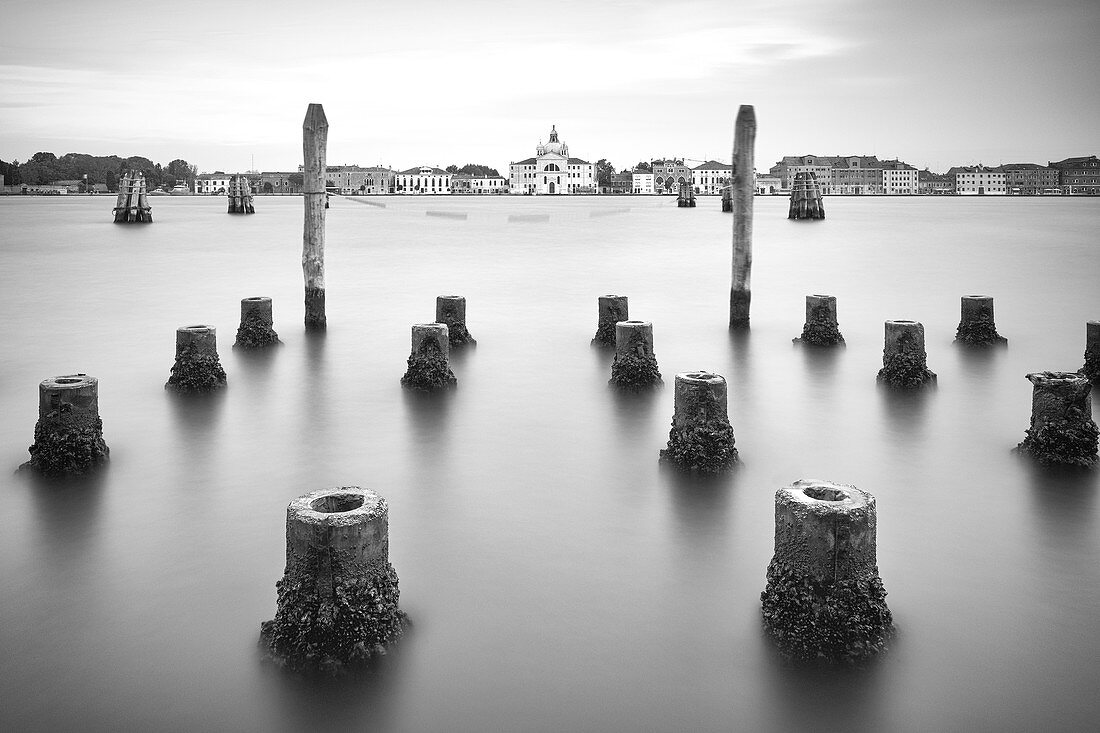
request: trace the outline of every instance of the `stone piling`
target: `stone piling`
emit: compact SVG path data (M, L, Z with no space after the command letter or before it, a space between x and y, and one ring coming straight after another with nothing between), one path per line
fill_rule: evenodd
M1007 344L1007 339L998 333L995 325L994 314L993 297L981 295L968 295L961 298L961 318L956 335L956 341L968 344L986 346Z
M597 344L614 346L616 337L616 324L621 321L629 320L628 296L612 295L603 295L598 297L598 324L596 333L592 341Z
M1032 412L1030 426L1023 441L1017 446L1017 450L1030 454L1043 465L1060 464L1090 466L1097 461L1099 430L1092 418L1090 393L1092 385L1086 377L1078 373L1047 371L1027 374L1027 379L1033 383Z
M886 593L877 569L876 506L873 495L851 486L816 480L800 480L776 491L774 555L768 568L766 589L761 595L764 627L784 657L796 661L856 664L884 651L894 631L892 616L885 602Z
M1084 366L1078 371L1095 384L1100 383L1100 321L1089 321L1086 325L1086 346L1084 354Z
M661 378L654 352L652 323L647 321L627 320L616 323L616 352L612 366L610 383L621 388L634 390L646 388L661 383Z
M454 295L442 295L436 297L436 307L435 318L436 322L446 324L448 328L449 346L455 348L468 344L476 346L476 341L469 332L466 325L466 300L464 296Z
M704 371L676 373L675 380L674 415L666 449L660 450L660 461L669 462L693 473L720 473L739 463L739 455L735 445L734 433L728 418L727 405L727 384L722 376Z
M878 380L894 387L914 388L936 380L936 375L927 368L924 327L921 323L907 320L890 320L885 322L885 329L883 359L883 367L878 373Z
M411 353L407 361L407 371L400 381L404 387L420 391L431 392L454 386L457 382L456 378L449 366L449 344L448 325L441 323L412 325L412 344Z
M108 461L109 450L102 436L102 426L98 406L98 379L84 374L71 374L44 379L39 386L39 416L34 431L34 444L28 449L32 457L22 467L50 476L81 475Z
M171 374L165 387L181 393L202 392L209 392L225 387L227 382L226 375L220 361L217 349L215 327L207 325L193 325L176 328L176 349L175 362L171 370Z
M838 328L836 296L815 294L806 296L805 308L806 312L806 319L801 336L794 340L817 346L831 346L845 343L844 339Z
M246 348L257 348L282 343L273 328L272 301L270 297L257 296L241 299L241 318L234 345Z
M386 501L372 490L353 486L324 489L300 496L288 505L286 525L286 564L283 578L277 582L277 611L274 619L261 624L261 645L271 660L296 672L338 674L376 654L385 653L384 646L399 639L408 620L399 607L398 576L388 559L388 507Z

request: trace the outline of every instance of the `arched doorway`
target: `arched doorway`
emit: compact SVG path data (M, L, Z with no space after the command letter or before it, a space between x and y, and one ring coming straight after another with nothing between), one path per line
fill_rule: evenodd
M548 192L553 195L556 191L555 190L555 185L557 185L553 182L550 182Z

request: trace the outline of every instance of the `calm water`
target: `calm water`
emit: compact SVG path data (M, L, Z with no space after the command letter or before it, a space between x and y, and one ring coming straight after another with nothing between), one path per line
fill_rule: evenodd
M41 378L77 371L96 375L111 465L93 479L53 486L18 475L4 480L0 559L0 730L765 731L824 730L1082 730L1100 716L1100 472L1039 470L1010 452L1029 424L1032 371L1081 366L1086 320L1100 318L1100 200L829 198L826 222L788 222L785 198L757 199L751 334L735 337L727 331L731 220L713 197L680 211L672 198L485 199L385 198L384 208L336 198L327 226L328 334L312 340L302 330L301 199L258 198L256 216L229 217L222 198L155 198L153 226L113 226L111 198L0 198L0 471L7 475L29 456ZM298 682L259 663L259 622L272 617L284 559L285 506L310 489L348 484L373 487L390 503L391 557L414 628L371 673L338 683ZM877 495L879 566L901 636L881 664L862 672L811 674L779 666L760 628L759 599L772 549L774 491L801 477L850 483ZM672 414L675 372L712 369L729 380L730 413L744 465L725 479L695 482L658 467ZM411 324L433 320L436 294L463 293L477 348L453 356L458 390L427 400L401 390ZM665 387L651 395L620 396L607 388L611 354L591 348L598 294L628 294L632 318L651 320ZM216 324L230 387L214 399L182 399L165 391L177 325ZM938 388L901 396L877 387L884 319L922 320ZM962 294L992 294L1007 349L969 352L952 345ZM283 348L255 355L232 351L241 297L271 295ZM847 348L821 352L797 347L807 293L835 293Z

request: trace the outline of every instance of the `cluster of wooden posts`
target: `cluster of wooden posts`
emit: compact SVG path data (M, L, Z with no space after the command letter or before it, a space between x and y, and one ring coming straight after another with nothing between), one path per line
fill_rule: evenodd
M398 579L388 560L388 511L384 500L368 488L338 487L302 495L288 506L286 572L278 587L277 616L261 626L262 643L270 659L298 671L336 672L367 658L401 635L406 619L398 607ZM783 655L793 659L857 662L881 653L895 630L876 562L875 497L854 487L823 481L799 481L775 493L775 546L762 599L763 622ZM1045 463L1093 464L1097 456L1098 431L1091 418L1090 381L1100 381L1100 322L1087 323L1085 365L1081 372L1043 372L1026 375L1033 384L1032 424L1019 448ZM83 473L108 460L98 409L98 381L80 373L51 378L40 383L40 405L29 467L48 474ZM728 414L726 378L706 370L676 373L672 426L659 460L691 473L718 474L734 468L740 460ZM306 331L326 329L324 280L325 158L328 124L321 105L310 103L303 126L305 224L303 238ZM752 107L744 104L736 117L730 204L734 215L729 326L737 330L749 324L755 114ZM615 348L609 383L624 390L644 390L663 382L655 357L652 322L631 319L626 295L598 296L595 343ZM450 349L476 343L467 329L465 297L447 294L436 298L436 322L413 325L411 350L402 384L410 389L432 392L454 386L458 380L448 366ZM179 392L203 392L223 388L228 380L218 358L215 327L194 324L176 329L176 358L166 388ZM936 379L927 367L923 325L912 320L885 321L883 366L878 379L892 387L914 388ZM815 348L843 345L834 295L806 296L806 321L797 340ZM963 296L957 341L985 347L1007 343L996 331L990 296ZM254 348L280 344L273 328L271 299L256 297L243 299L236 346Z
M147 199L146 181L142 172L135 170L125 171L119 181L119 192L115 207L113 211L115 223L128 223L132 222L145 223L152 223L152 211Z

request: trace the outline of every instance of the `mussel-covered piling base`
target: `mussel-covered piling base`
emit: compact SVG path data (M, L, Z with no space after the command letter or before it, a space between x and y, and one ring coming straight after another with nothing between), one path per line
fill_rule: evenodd
M28 448L32 458L19 468L33 470L45 476L81 475L108 461L109 451L102 434L102 419L96 418L84 424L66 425L50 425L39 419L34 430L34 444Z
M999 334L993 321L983 319L960 322L956 334L956 341L969 345L990 346L1007 344L1007 339Z
M269 659L278 665L299 672L338 675L384 651L384 646L399 639L408 623L406 614L398 608L399 594L397 573L388 561L365 565L354 560L352 553L329 548L311 548L307 557L277 582L278 610L274 619L261 624L260 643ZM331 578L331 586L319 593L317 578Z
M834 316L827 305L822 304L813 307L805 323L801 336L796 341L816 346L832 346L846 343L840 331Z
M886 650L889 641L895 632L891 614L885 602L886 593L876 567L873 574L830 582L800 574L787 564L773 559L767 571L767 585L761 596L765 631L773 638L781 655L792 661L855 664L865 661Z
M892 386L904 388L915 388L936 380L936 374L928 369L926 365L926 357L918 352L910 351L903 351L899 353L884 356L884 366L878 373L877 380Z
M225 372L217 355L197 349L192 345L187 345L177 349L176 357L166 388L179 392L209 392L226 386L227 380Z
M631 353L621 356L617 356L611 367L611 384L625 390L642 390L662 383L662 378L654 355Z
M1084 355L1084 366L1077 372L1088 378L1092 384L1100 384L1100 345L1093 345L1086 348Z
M660 451L660 461L674 464L680 468L694 473L715 474L729 470L740 463L739 455L735 445L734 432L729 422L715 419L704 422L685 425L679 428L674 423L666 448Z
M425 339L420 349L415 353L410 355L407 360L407 371L401 379L401 383L404 387L415 390L427 392L432 392L455 386L458 381L449 366L447 358L433 339Z
M234 346L246 348L259 348L282 343L270 323L257 314L251 313L243 318L237 332Z
M1025 439L1017 446L1017 450L1031 455L1042 465L1060 464L1065 465L1092 466L1097 462L1100 433L1096 424L1082 412L1076 414L1071 410L1067 415L1067 419L1047 423L1027 429Z

